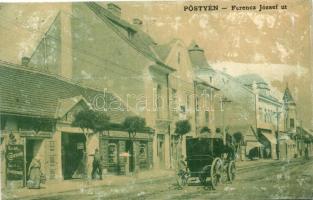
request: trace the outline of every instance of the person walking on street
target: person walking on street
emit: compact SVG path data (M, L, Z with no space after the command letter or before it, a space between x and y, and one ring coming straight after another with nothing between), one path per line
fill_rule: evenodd
M96 179L96 174L97 172L101 181L102 179L102 173L101 158L100 154L98 149L95 149L95 151L93 163L92 175L92 179Z

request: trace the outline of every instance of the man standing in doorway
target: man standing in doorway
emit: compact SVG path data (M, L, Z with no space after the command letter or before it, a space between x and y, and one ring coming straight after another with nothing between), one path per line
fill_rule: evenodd
M95 151L93 163L92 175L92 179L96 179L96 174L97 172L101 181L102 179L102 173L101 158L100 154L98 149L95 149Z

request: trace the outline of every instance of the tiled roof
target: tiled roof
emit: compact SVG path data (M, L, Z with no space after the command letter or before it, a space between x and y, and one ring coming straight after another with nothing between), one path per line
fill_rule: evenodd
M97 89L87 88L82 86L60 78L54 75L50 75L35 71L30 70L18 65L14 65L2 62L0 62L0 113L11 114L15 115L51 118L55 118L59 100L75 97L80 95L90 103L93 103L94 99L97 95L103 95L103 91L95 90ZM130 112L122 111L115 111L109 110L107 114L111 117L112 122L119 122L123 120L125 116L130 115ZM106 104L118 100L112 94L106 92L105 95Z
M252 85L254 81L257 84L262 83L267 85L266 81L260 76L257 74L246 74L238 76L235 78L240 82L245 85Z
M91 9L102 21L108 25L126 42L140 53L141 53L148 58L156 62L162 66L169 69L171 71L176 71L165 64L159 57L155 52L154 48L156 47L157 43L147 34L138 28L124 20L120 18L115 16L109 11L105 8L98 4L94 2L85 2L89 9ZM119 28L125 29L131 35L130 37L124 34Z

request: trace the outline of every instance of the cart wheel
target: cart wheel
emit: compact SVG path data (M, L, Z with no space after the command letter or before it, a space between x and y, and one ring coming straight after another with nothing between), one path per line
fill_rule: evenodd
M228 174L227 169L228 171L228 165L224 166L226 165L223 164L220 177L220 181L223 185L224 184L228 182Z
M230 161L230 163L228 165L227 173L228 181L232 182L235 178L236 172L236 168L235 163L234 161Z
M222 170L222 160L219 158L215 158L213 161L213 162L211 166L210 177L211 175L211 183L212 189L216 189L217 185L220 181Z

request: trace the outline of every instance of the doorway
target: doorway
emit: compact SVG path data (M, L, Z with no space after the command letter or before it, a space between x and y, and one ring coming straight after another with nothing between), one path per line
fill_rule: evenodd
M26 139L26 178L28 179L27 175L29 171L29 167L33 159L39 154L39 150L41 146L43 140L41 139ZM41 159L41 164L43 164L42 161Z
M164 168L165 166L165 157L164 142L164 135L158 134L157 137L157 153L159 160L159 164L160 168Z
M65 180L77 178L84 178L86 175L87 170L86 167L87 163L86 156L86 139L84 135L84 134L62 133L62 150L61 148L62 154L62 172L64 179Z
M129 155L129 172L133 172L134 170L134 156L133 145L133 141L129 140L126 141L126 145L125 149L127 153L128 151Z

